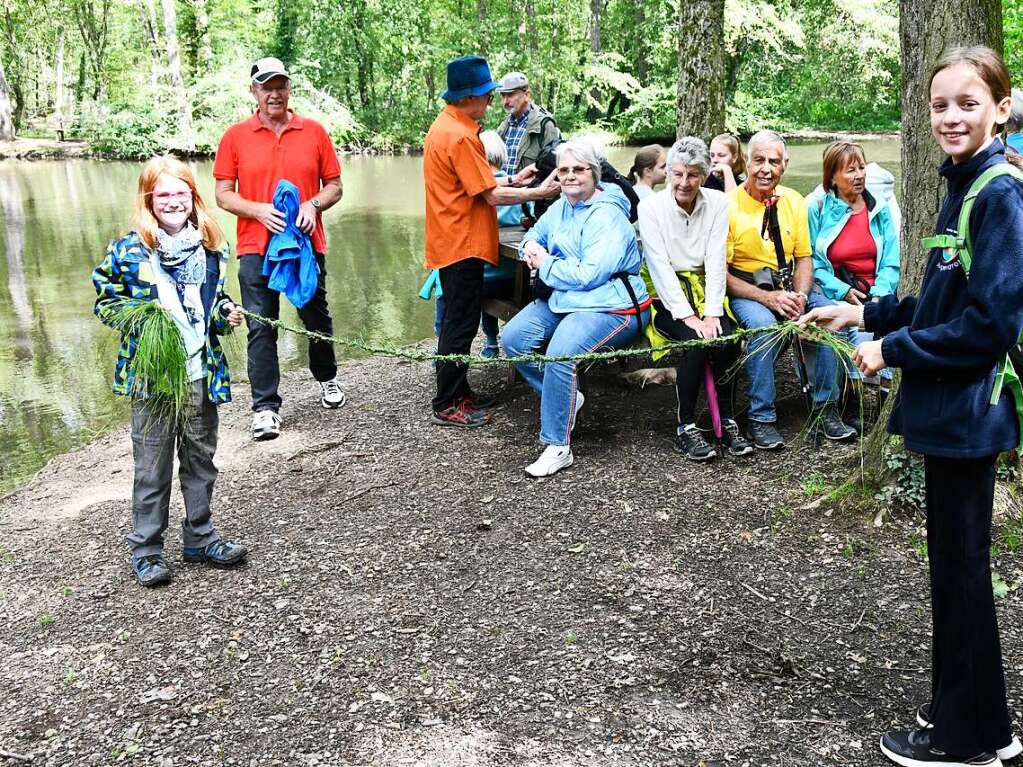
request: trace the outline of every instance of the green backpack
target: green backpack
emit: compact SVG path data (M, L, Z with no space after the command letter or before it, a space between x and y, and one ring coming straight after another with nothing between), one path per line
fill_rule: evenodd
M921 245L926 249L941 248L950 253L957 252L965 274L969 276L972 260L969 221L973 205L981 190L992 180L1003 175L1010 175L1023 184L1023 172L1007 162L988 168L973 182L963 202L957 225L957 235L943 234L922 238ZM1004 387L1012 393L1020 428L1021 447L1023 447L1023 384L1020 376L1023 372L1023 352L1021 348L1023 337L1022 333L1016 345L998 364L992 393L989 404L996 405Z

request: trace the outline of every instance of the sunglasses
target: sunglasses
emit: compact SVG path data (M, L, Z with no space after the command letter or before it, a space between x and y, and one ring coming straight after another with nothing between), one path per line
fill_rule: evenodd
M565 176L572 175L577 176L581 175L592 170L589 166L567 166L565 167L559 167L556 169L559 176Z

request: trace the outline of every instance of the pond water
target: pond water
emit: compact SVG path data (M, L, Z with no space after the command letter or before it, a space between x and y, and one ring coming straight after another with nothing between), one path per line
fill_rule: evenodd
M0 269L0 494L28 478L53 456L77 446L128 419L128 403L109 392L118 339L91 314L95 293L89 276L102 259L109 241L127 232L139 165L135 163L80 160L53 162L0 162L0 220L2 227ZM410 342L432 335L433 305L416 297L422 281L424 198L420 157L357 157L343 159L344 200L324 216L329 246L328 288L336 335ZM784 183L805 193L819 182L822 143L795 144ZM898 175L899 147L896 138L864 142L868 156ZM305 359L305 341L285 333L280 342L282 366L295 367ZM212 163L200 161L193 166L204 198L213 201ZM242 337L227 346L236 375L244 375L244 342ZM630 167L634 148L612 148L609 159L622 171ZM233 244L234 218L216 211ZM228 292L238 299L237 280L233 269L228 280ZM293 309L284 300L283 319L297 322Z

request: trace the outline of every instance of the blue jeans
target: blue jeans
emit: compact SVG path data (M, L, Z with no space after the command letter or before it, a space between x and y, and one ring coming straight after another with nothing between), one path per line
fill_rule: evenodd
M546 301L537 299L525 307L504 327L503 344L506 356L512 357L541 351L546 344L546 354L560 356L624 347L637 338L639 327L637 316L585 311L557 314L551 311ZM575 362L515 364L516 368L526 381L541 397L541 441L547 445L569 446L575 415L577 380ZM649 311L643 311L644 326L649 320Z
M748 342L745 366L748 379L748 394L750 402L748 419L771 424L776 421L774 364L781 347L776 344L770 348L765 348L768 341L766 333L751 338ZM833 350L803 341L803 346L807 356L807 365L813 385L812 394L814 406L820 406L837 401L838 390L836 385L837 369L837 360ZM732 298L729 305L743 327L748 329L772 326L779 323L778 317L766 306L750 299ZM832 303L817 289L810 294L806 310Z
M855 347L862 343L878 340L877 336L871 333L854 328L850 328L845 331L847 340ZM846 370L850 378L855 379L863 379L863 376L850 359L843 358ZM877 375L885 381L889 382L893 379L893 374L891 368L883 368Z

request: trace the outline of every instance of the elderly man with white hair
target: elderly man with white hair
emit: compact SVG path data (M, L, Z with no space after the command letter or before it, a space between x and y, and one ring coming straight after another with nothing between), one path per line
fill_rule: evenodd
M674 143L667 154L667 188L651 194L640 203L638 223L653 301L652 324L656 334L651 340L654 345L661 337L677 342L732 334L735 320L728 314L726 296L726 250L729 222L728 200L724 192L702 187L711 171L710 152L701 139L687 136ZM754 446L741 434L732 414L736 377L735 368L742 346L737 342L686 352L677 368L676 385L678 425L675 449L691 461L713 460L716 453L695 424L696 404L706 365L710 363L719 395L723 442L733 456L751 454Z
M743 328L768 327L784 320L794 320L813 307L830 303L814 286L807 208L802 194L779 184L789 161L784 138L772 131L759 131L748 142L747 180L729 194L728 266L727 289L732 309ZM776 426L774 364L780 348L762 333L749 341L745 366L749 382L748 435L758 449L778 449L785 443ZM837 441L852 437L856 431L842 421L835 406L838 397L836 356L831 349L802 343L807 369L812 366L811 419L813 436ZM781 280L782 270L791 270L793 289L786 289Z
M640 275L641 259L633 226L629 222L630 203L617 185L600 183L600 157L589 141L574 139L557 146L557 174L563 193L525 236L518 252L540 279L541 290L534 289L535 298L504 327L504 350L512 358L545 349L548 355L561 356L620 348L632 342L649 320L649 297ZM585 398L579 388L575 361L560 361L543 363L516 363L516 368L531 387L540 394L541 440L547 447L538 459L524 470L533 477L548 476L574 463L570 437Z

